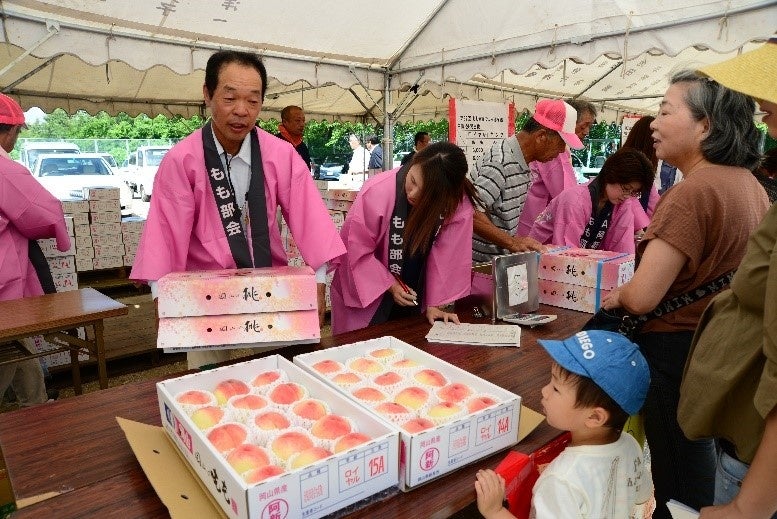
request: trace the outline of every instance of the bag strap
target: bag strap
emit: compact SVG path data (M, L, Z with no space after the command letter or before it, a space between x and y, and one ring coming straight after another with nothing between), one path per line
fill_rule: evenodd
M709 295L724 289L731 281L737 269L735 269L724 274L704 285L669 299L664 300L652 311L646 314L636 316L627 314L623 318L620 331L625 334L634 332L648 320L665 315L700 300Z

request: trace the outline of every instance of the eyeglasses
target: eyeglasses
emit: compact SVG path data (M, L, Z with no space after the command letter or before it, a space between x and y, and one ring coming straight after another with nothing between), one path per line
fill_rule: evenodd
M642 196L641 189L632 189L626 185L620 184L619 186L623 194L629 197L630 197L638 198Z

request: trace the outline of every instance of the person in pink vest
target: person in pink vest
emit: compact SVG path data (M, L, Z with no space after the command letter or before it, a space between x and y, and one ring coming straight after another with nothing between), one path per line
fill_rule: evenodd
M437 319L459 323L458 316L439 308L469 294L471 277L471 255L467 253L472 242L474 204L478 200L474 188L466 176L468 168L465 153L453 143L437 142L416 153L409 164L369 179L364 185L347 215L341 233L348 252L334 262L336 269L331 287L332 315L332 332L338 334L407 316L424 314L430 323Z
M8 154L14 147L20 132L25 126L24 113L16 101L0 93L0 252L0 300L7 301L44 294L38 275L30 259L30 240L55 238L60 252L71 248L61 203L38 182L25 167L11 159ZM12 386L21 407L47 402L47 396L42 369L38 359L34 358L0 367L0 396L4 394L8 387ZM23 339L21 345L29 350L33 347L31 339Z
M234 51L218 51L207 62L203 91L205 102L211 111L211 119L205 126L180 142L166 154L155 177L152 201L130 278L150 283L155 297L157 279L171 272L262 267L288 265L279 229L278 208L286 221L306 263L316 271L317 282L325 283L327 263L346 251L311 177L310 170L291 144L257 128L255 122L261 109L267 83L267 73L261 59L254 54ZM223 350L189 352L189 368L227 360L230 352Z
M568 147L555 158L547 162L534 161L530 163L532 182L528 190L525 203L520 216L516 235L521 236L528 236L536 218L547 206L553 198L557 197L563 190L574 187L578 185L575 173L572 166L570 149ZM597 113L596 109L592 103L581 100L571 99L564 101L577 111L575 134L583 141L588 134L592 125L595 121Z
M635 233L648 225L650 220L639 200L643 191L651 189L654 177L653 165L642 152L632 148L618 150L607 159L598 176L585 185L580 185L564 191L550 202L547 208L538 216L530 232L529 236L542 243L611 251L633 254L635 250Z

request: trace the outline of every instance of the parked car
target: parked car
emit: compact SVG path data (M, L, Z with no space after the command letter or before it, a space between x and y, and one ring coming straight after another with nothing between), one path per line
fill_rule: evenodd
M150 201L153 187L153 183L158 167L167 151L173 146L142 146L130 154L119 170L119 176L127 183L131 190L139 196L142 200L146 202Z
M114 172L118 169L118 165L113 155L109 153L100 152L99 155L111 166L114 171Z
M32 171L33 176L50 192L59 199L83 198L83 187L117 187L120 191L120 204L123 212L131 212L132 196L128 186L119 177L100 154L90 153L78 154L45 154L38 157L35 167Z
M333 162L326 162L320 165L318 172L318 179L323 180L339 180L340 175L342 172L344 166L341 164Z
M54 142L26 141L21 145L20 152L20 162L32 171L35 167L38 157L44 154L67 153L71 154L76 153L80 153L80 149L76 144L65 142Z

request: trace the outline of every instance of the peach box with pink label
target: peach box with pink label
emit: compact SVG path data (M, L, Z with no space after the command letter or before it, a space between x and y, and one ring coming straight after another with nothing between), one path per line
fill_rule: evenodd
M160 318L192 316L297 311L317 309L317 291L313 270L309 267L283 267L172 273L162 277L158 283L158 309Z
M158 383L157 389L161 419L164 428L196 476L229 518L248 519L262 519L274 517L315 519L328 515L389 488L398 486L399 432L282 357L276 355L265 358L192 374ZM259 373L275 369L286 371L289 381L305 386L309 393L326 402L333 413L350 417L362 432L372 438L369 442L321 460L301 469L291 470L255 485L248 485L212 446L204 434L174 400L175 395L187 390L211 390L221 381L227 379L250 380Z
M559 247L540 255L539 278L582 286L594 287L605 290L610 290L629 281L634 272L634 255L630 254L597 250L563 247Z
M441 425L416 433L410 433L386 421L399 430L402 456L400 460L400 487L404 490L410 490L479 459L517 443L521 404L521 397L423 351L394 337L389 336L294 356L294 363L304 368L349 398L354 398L312 368L317 362L328 359L343 363L355 357L363 356L376 349L393 348L401 352L405 359L410 359L425 367L439 371L449 382L459 382L470 386L476 394L483 394L495 397L498 403ZM366 410L378 418L385 419L365 405Z

